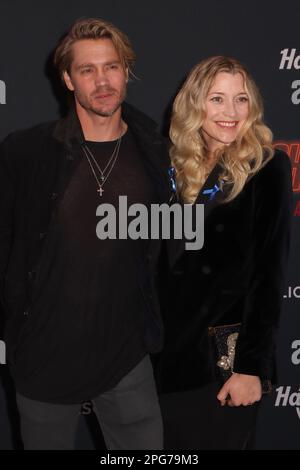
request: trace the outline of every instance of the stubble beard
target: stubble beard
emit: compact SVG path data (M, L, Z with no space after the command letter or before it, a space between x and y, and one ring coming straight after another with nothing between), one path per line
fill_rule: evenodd
M125 99L126 95L126 87L120 92L120 97L117 103L110 109L106 109L100 105L98 106L94 106L93 103L93 95L97 95L99 92L97 91L92 93L90 100L86 99L79 93L76 94L76 98L80 105L87 111L89 111L99 116L104 117L111 117L121 106ZM104 90L110 92L116 92L113 90Z

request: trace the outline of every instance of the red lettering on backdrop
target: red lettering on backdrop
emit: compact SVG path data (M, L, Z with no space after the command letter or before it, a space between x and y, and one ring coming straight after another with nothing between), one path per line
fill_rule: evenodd
M299 195L300 191L300 141L281 141L279 142L275 142L274 145L275 148L282 150L287 153L290 158L292 167L292 176L293 192ZM300 201L297 201L294 211L294 217L300 217Z
M295 208L294 212L294 216L297 217L297 216L300 217L300 201L298 201Z
M300 193L300 141L281 141L274 143L274 147L282 150L287 153L291 160L292 168L292 175L293 189L294 193Z

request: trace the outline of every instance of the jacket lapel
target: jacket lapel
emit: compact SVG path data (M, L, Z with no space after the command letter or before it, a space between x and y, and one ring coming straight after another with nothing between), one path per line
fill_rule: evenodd
M55 187L55 193L57 193L56 207L62 199L65 191L71 179L74 172L82 158L83 155L82 150L82 145L84 142L84 137L80 122L76 114L75 106L72 106L69 111L68 115L64 118L58 121L54 130L53 137L63 145L63 152L60 164L57 181Z
M168 177L168 168L170 165L170 161L168 155L168 151L167 144L163 137L158 133L156 123L150 118L127 103L124 103L122 110L122 114L123 118L130 128L134 136L140 151L140 155L143 160L146 169L153 180L158 193L158 202L168 202L171 196L171 190Z

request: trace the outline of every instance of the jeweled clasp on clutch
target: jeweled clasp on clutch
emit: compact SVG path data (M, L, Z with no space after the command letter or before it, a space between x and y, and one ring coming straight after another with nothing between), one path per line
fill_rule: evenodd
M236 341L237 341L238 334L237 332L228 336L227 341L228 352L228 356L223 355L218 361L217 364L219 367L225 370L233 369L234 360L235 354Z

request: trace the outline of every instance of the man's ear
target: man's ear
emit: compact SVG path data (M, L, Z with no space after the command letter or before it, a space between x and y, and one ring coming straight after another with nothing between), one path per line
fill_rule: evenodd
M63 73L63 78L66 86L70 91L74 91L74 87L70 76L68 72L65 70Z

